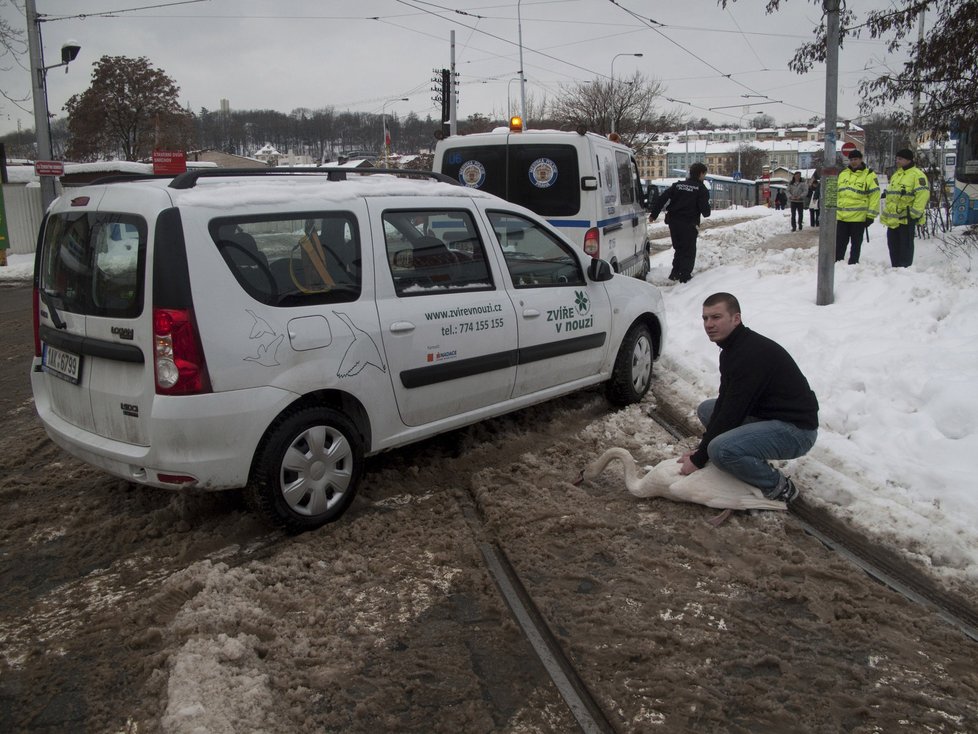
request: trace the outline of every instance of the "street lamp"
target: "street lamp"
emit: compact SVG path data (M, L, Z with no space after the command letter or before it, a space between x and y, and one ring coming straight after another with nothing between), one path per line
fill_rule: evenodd
M643 57L644 53L620 53L613 56L611 63L610 85L611 95L611 104L610 108L611 112L611 133L615 132L614 92L614 62L618 57L623 56Z
M48 105L46 83L46 74L49 69L66 66L75 59L81 47L75 40L64 43L61 50L62 63L44 67L43 58L43 44L40 26L41 21L38 17L34 0L26 0L25 4L27 20L28 43L32 81L32 92L34 107L35 131L37 142L37 160L49 161L52 157L52 151L50 129L50 116ZM50 175L39 175L42 198L42 206L45 212L55 197L55 188L54 177Z
M386 105L392 102L403 101L409 101L409 98L398 98L385 101L382 105L382 121L383 133L384 155L384 167L388 167L388 161L390 146L390 136L389 136L386 124Z

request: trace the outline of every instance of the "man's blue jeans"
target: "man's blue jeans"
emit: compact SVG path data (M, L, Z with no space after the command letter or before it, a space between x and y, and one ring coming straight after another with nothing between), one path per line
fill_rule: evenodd
M811 449L817 439L817 430L802 429L790 423L778 420L761 420L749 418L744 424L719 435L710 442L707 451L709 458L717 467L758 488L766 495L774 494L783 475L768 464L768 460L783 460L796 458L805 454ZM706 427L714 410L716 399L708 399L700 404L697 410L698 418Z

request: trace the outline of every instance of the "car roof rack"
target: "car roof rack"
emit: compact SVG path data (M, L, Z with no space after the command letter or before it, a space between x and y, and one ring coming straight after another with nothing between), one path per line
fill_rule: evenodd
M176 175L168 187L176 189L187 189L195 187L199 178L236 177L324 176L331 181L346 181L349 174L388 174L402 177L417 178L428 178L442 182L461 185L457 180L437 172L412 169L319 167L311 168L210 168L189 171Z

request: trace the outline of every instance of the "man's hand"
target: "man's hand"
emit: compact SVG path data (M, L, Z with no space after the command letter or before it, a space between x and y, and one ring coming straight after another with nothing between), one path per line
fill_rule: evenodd
M649 223L653 223L656 221L657 217L658 216L654 217L650 215L649 218Z
M691 457L694 452L686 452L681 458L677 459L677 463L681 463L682 465L679 473L684 476L691 474L699 468L691 461Z

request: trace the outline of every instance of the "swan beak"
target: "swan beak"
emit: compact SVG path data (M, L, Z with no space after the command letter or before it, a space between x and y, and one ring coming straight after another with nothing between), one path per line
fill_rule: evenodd
M579 486L583 483L584 479L584 471L582 470L579 474L576 480L575 480L571 483L575 486Z

